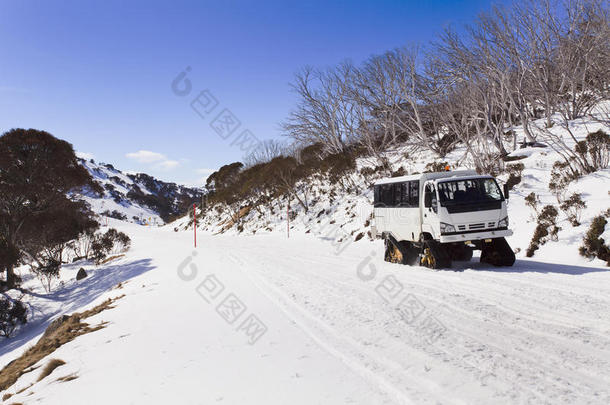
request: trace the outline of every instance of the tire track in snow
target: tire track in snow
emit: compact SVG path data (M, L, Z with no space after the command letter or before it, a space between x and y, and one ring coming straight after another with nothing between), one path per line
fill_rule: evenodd
M331 354L338 358L355 371L369 381L380 387L401 403L409 404L414 402L419 403L466 403L440 395L437 387L432 383L423 384L404 373L410 369L404 369L401 365L385 362L381 359L373 357L357 342L345 336L340 336L334 328L299 306L282 291L277 287L252 272L243 271L256 286L273 302L296 324L303 330L319 345ZM395 376L382 375L379 371L383 366L392 368ZM233 255L228 256L242 268L246 266L245 262ZM426 386L422 392L421 384ZM411 387L418 386L419 390ZM409 387L405 392L404 387ZM380 360L383 364L379 364Z
M310 276L321 278L330 283L340 284L344 287L349 287L353 289L354 286L344 280L343 273L335 272L324 272L325 276L321 276L320 272L317 272L307 267L306 273ZM508 353L509 355L521 357L522 364L518 364L517 370L518 369L526 370L531 367L533 362L532 357L538 357L538 363L545 358L550 353L544 353L534 356L536 353L535 348L534 350L524 354L518 352ZM471 313L466 312L463 318L472 318L473 313L481 318L477 322L486 322L490 321L484 316L480 317L481 308L475 308ZM495 335L499 340L505 337L505 331L499 334L496 330L487 328L489 338L490 335ZM447 300L446 290L436 288L436 291L441 291L441 298L438 302L443 303ZM475 335L464 335L477 342L483 345L489 344L489 342L481 342L479 336ZM548 375L554 376L553 372L557 366L552 364L545 367ZM345 293L344 288L339 288L340 291L337 296L339 298L345 298ZM555 386L549 391L559 391L565 387L553 385ZM291 260L300 259L297 261L304 261L311 262L305 258L297 257L299 258L292 257ZM565 352L563 356L554 356L559 360L565 359ZM303 279L298 279L297 284L303 285ZM523 330L528 333L532 333L536 331L530 331L527 327ZM332 278L337 276L341 276L341 281ZM320 262L320 264L328 266L328 262ZM276 266L265 266L268 267L277 267L278 262L273 264ZM496 350L502 352L502 350L499 346ZM455 308L459 308L459 302L458 305L454 305ZM538 397L539 400L545 397ZM260 264L260 259L256 262ZM509 333L510 331L515 332L508 328ZM311 277L308 281L311 283ZM299 270L303 270L302 266ZM255 256L257 254L253 252ZM357 289L361 291L361 288ZM484 291L484 288L480 289ZM489 318L493 320L493 317ZM459 328L455 329L459 331ZM537 367L533 367L534 370ZM464 354L468 355L469 353ZM506 349L504 349L505 353Z
M386 366L390 368L392 373L422 373L424 367L421 367L421 371L413 370L411 366L398 363L393 359L387 357L385 352L382 351L375 354L375 360L384 362ZM410 352L408 357L420 357L419 363L435 363L440 368L447 359L439 360L430 357L430 353L424 353L427 348L423 345ZM433 378L427 378L425 379L420 379L417 384L430 387L431 392L426 396L435 395L440 391L445 391L435 383ZM405 322L399 317L396 317L396 313L392 308L388 307L383 309L381 315L395 315L394 319L391 319L393 325L401 325ZM322 323L326 328L335 329L333 324L329 325L327 321L322 321L318 318L303 308L298 308L299 311L305 311L307 315L316 321ZM447 395L447 399L441 403L460 403L461 401L455 397L450 389ZM352 338L352 344L356 345L355 349L360 352L369 351L360 341L354 341ZM480 379L481 375L478 373L470 378L470 383L482 386ZM394 335L398 338L404 338L404 328L398 328L402 334ZM389 324L387 321L385 325L381 324L375 329L381 329ZM421 340L421 336L412 336L414 341ZM375 302L370 307L378 307L380 302ZM345 297L341 295L337 295L337 299L344 300ZM469 369L476 370L475 365L469 365ZM400 341L401 345L400 348L404 350L404 343ZM285 299L294 304L286 295ZM462 367L465 362L461 361L460 368ZM409 375L406 378L412 379L413 377ZM260 265L261 261L257 260L257 264ZM300 281L299 285L304 285ZM334 335L338 334L335 330Z

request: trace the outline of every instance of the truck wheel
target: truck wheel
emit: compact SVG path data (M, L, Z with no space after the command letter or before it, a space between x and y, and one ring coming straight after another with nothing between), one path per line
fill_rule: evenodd
M482 262L491 264L495 266L512 266L515 261L515 254L506 241L504 237L492 239L491 242L482 242L482 249L480 261Z
M433 240L428 240L423 242L423 250L420 256L420 265L434 269L447 268L451 268L451 258L449 255L447 247L440 243Z

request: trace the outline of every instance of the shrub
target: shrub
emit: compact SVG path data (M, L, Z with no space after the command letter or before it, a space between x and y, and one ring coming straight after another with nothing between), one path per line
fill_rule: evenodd
M6 338L11 336L18 324L25 324L27 320L27 310L25 305L20 301L11 299L7 297L0 297L0 334Z
M373 168L369 167L364 167L360 170L360 174L367 179L373 176L376 172L377 171Z
M504 171L503 155L498 153L487 153L489 154L479 155L475 162L475 168L478 174L489 174L493 176L496 176Z
M537 220L538 223L531 241L526 252L526 257L532 257L537 249L549 240L557 240L558 231L562 228L557 226L556 221L558 213L557 209L551 205L546 205L542 210Z
M610 136L600 129L600 130L588 134L585 140L578 142L575 146L575 150L582 158L587 165L586 170L591 172L608 167L610 159Z
M127 215L124 214L119 211L115 210L111 211L107 210L103 212L103 216L104 215L111 218L126 221L127 219Z
M604 232L607 221L601 214L593 219L593 221L583 240L583 244L579 249L579 253L583 256L591 259L596 257L607 262L607 265L610 266L610 247L605 244L605 240L600 237Z
M521 182L522 177L522 173L525 167L523 163L515 163L517 164L506 165L506 169L509 174L509 177L506 184L507 184L510 191L513 187Z
M428 163L425 167L424 172L439 172L444 171L446 170L446 166L448 166L448 162L432 162Z
M448 134L437 140L436 143L436 149L438 154L442 157L446 156L446 155L454 150L457 146L459 142L458 137L454 134Z
M570 223L574 226L579 226L582 209L586 208L586 203L582 199L580 193L573 193L569 198L562 202L560 206L561 210L565 212Z
M525 197L525 201L526 205L532 208L536 214L537 216L538 212L538 205L540 201L539 200L538 196L533 192L530 193L530 194Z
M111 228L104 234L95 235L96 237L92 244L92 257L96 263L100 263L110 254L115 254L127 251L130 247L131 241L129 237L122 232L120 232L113 228Z
M586 139L588 146L588 150L591 162L595 169L602 169L608 167L610 160L610 136L601 130L596 131L596 132L588 134Z
M510 162L515 161L522 160L528 157L529 156L524 155L510 156L507 155L502 157L505 162Z
M564 162L556 161L553 166L551 173L551 180L549 184L549 189L551 192L557 199L559 201L561 200L570 182L580 177L580 172L571 170L568 162Z
M344 152L346 153L340 153L328 155L323 159L321 169L328 173L329 179L332 183L338 183L342 189L346 191L349 186L353 185L347 176L350 173L356 169L356 161L354 156L350 153Z
M32 266L32 272L38 277L47 293L51 291L53 282L53 280L59 278L61 263L57 260L53 258L44 258L40 260L37 266Z
M404 176L408 173L407 172L403 166L400 166L396 171L392 172L391 177L399 177Z

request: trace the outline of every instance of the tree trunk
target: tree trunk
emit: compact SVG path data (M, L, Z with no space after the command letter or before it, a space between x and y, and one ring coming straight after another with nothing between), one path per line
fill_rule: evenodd
M14 271L14 267L13 265L9 265L6 269L6 285L7 291L16 287L16 277Z

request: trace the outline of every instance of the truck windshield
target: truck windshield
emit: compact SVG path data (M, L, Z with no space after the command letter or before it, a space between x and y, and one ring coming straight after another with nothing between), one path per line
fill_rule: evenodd
M502 201L503 197L501 192L495 180L490 178L477 178L471 179L438 182L438 192L441 205L467 204L478 203Z

